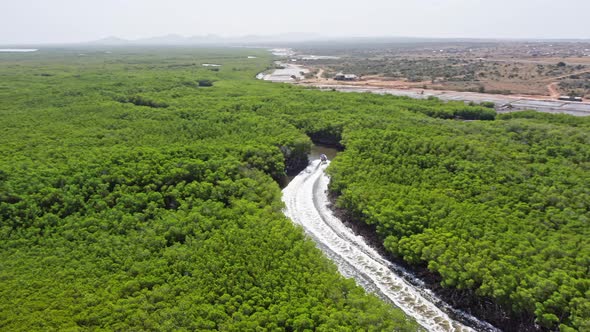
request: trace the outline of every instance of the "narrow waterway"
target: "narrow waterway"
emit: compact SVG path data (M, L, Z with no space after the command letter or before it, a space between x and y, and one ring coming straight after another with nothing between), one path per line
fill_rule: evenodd
M326 146L322 145L314 144L311 149L308 155L309 160L315 160L320 159L320 154L325 154L330 161L337 155L338 151L336 148ZM297 175L286 175L280 179L279 184L281 188L285 188Z
M336 263L340 271L345 277L354 278L359 285L397 306L429 331L476 331L451 317L446 313L451 311L479 331L499 331L492 326L471 316L451 308L425 288L419 287L420 281L415 279L411 284L405 280L413 277L402 268L386 260L374 249L367 244L364 238L355 234L336 217L328 207L329 201L327 193L329 177L323 172L329 163L322 164L315 158L315 154L329 152L332 157L337 151L317 149L311 156L312 161L308 167L293 179L283 191L283 200L286 206L285 213L294 223L299 224L325 254Z
M335 148L316 144L312 146L309 156L309 160L316 160L320 159L320 154L325 154L329 160L331 160L335 158L339 151Z

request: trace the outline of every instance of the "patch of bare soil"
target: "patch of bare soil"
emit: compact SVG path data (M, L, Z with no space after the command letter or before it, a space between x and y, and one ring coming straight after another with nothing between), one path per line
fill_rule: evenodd
M302 83L311 84L319 83L323 84L332 85L340 85L363 86L379 87L388 88L402 89L421 88L428 84L432 86L429 82L409 82L401 80L393 80L384 78L372 77L363 77L362 79L351 81L337 81L339 80L321 78L318 74L317 77L312 79L308 79L301 81Z
M551 98L555 98L555 99L559 98L560 94L558 88L557 89L558 83L554 82L555 83L550 83L548 86L547 84L547 88L550 94Z
M509 91L508 95L525 95L531 97L547 98L548 96L546 88L546 83L544 83L532 80L530 81L497 81L487 80L482 82L486 92L491 93L505 91Z

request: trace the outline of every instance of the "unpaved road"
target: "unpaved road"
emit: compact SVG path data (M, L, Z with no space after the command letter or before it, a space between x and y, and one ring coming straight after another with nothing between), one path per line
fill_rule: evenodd
M300 65L286 63L284 69L278 69L270 74L261 74L257 75L258 78L274 82L292 83L307 86L314 87L326 90L334 90L344 92L367 92L379 94L388 94L400 96L405 96L418 99L425 99L432 96L447 101L458 101L479 103L486 102L494 102L497 113L505 113L526 110L535 110L541 112L557 114L567 114L577 116L590 116L590 102L576 102L553 100L548 97L544 98L534 98L529 96L517 95L502 95L468 92L447 91L412 88L396 88L362 85L358 82L348 82L342 83L331 80L324 81L319 80L304 81L301 72L308 72L308 69ZM295 75L298 79L293 79L291 75Z
M548 92L549 90L550 96L551 98L555 99L559 98L560 94L558 89L557 87L558 83L556 82L554 82L547 85Z
M570 77L574 75L580 75L588 73L590 73L590 70L581 70L583 71L579 71L568 74L550 78L544 81L550 82L552 82L546 86L549 92L552 99L558 99L561 94L559 91L558 84L559 84L558 80L559 80Z
M324 78L323 77L324 69L319 67L318 72L316 75L316 79L320 81Z
M307 83L298 83L303 85L315 87L326 90L334 90L344 92L369 92L379 94L388 94L400 96L405 96L418 99L425 99L432 96L445 101L459 101L479 103L486 102L492 102L496 104L495 108L498 113L505 113L526 110L535 110L541 112L557 114L567 114L577 116L590 116L590 102L575 102L546 99L539 99L523 96L500 95L468 92L445 91L421 89L404 89L386 88L358 85L343 85L329 84Z

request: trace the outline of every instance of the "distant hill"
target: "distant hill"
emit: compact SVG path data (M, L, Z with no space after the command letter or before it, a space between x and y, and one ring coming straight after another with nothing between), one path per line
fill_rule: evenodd
M186 45L224 45L274 43L285 43L325 40L327 39L316 34L302 33L285 33L287 34L268 35L264 36L258 35L250 35L234 37L224 37L216 35L184 36L176 34L172 34L132 40L128 40L112 36L97 40L88 42L83 44L100 45L113 45L117 46L130 45L177 45L181 46Z
M130 41L125 39L119 38L114 36L110 36L104 38L86 43L86 44L101 45L125 45L130 43Z

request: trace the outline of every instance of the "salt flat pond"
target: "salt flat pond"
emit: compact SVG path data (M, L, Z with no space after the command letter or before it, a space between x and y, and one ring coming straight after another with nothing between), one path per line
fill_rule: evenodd
M261 73L256 76L259 79L275 82L295 82L304 78L304 74L310 71L302 66L293 64L285 63L276 63L282 68L276 69L271 73L267 74Z
M8 48L4 49L0 49L0 52L11 53L16 53L31 52L35 52L39 50L37 49L17 49Z

